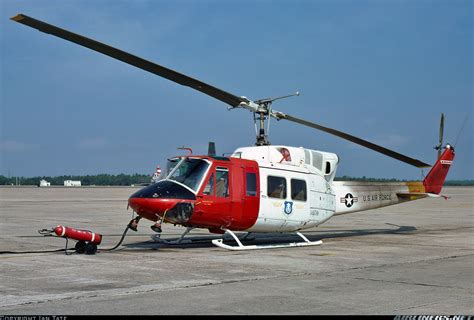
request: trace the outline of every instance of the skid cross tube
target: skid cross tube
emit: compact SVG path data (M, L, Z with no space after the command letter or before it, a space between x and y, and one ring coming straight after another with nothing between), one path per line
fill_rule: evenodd
M311 241L307 239L304 235L299 232L296 232L297 235L301 237L304 241L302 242L295 242L282 244L268 245L243 245L236 235L231 230L225 229L225 233L227 233L231 235L237 243L237 246L233 246L227 245L223 243L223 239L216 239L212 240L212 243L217 246L229 250L251 250L264 249L283 248L294 247L311 246L322 245L322 240L315 241Z

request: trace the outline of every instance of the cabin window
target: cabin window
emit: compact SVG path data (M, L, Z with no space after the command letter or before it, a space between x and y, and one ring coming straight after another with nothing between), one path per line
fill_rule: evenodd
M226 168L220 167L216 167L216 196L219 197L228 197L229 195L229 183L228 185L229 174L228 176L229 170Z
M282 177L271 176L267 176L267 195L272 198L286 199L286 179Z
M211 177L210 177L208 182L205 187L203 193L205 195L213 195L214 193L214 173L212 173Z
M306 201L307 199L307 192L306 183L304 180L292 179L291 180L291 197L293 200Z
M254 173L246 173L246 195L249 196L256 196L257 194L256 174Z

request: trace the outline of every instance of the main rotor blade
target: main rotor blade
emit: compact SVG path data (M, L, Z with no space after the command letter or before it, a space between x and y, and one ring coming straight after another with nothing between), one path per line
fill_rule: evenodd
M46 23L22 14L19 14L11 18L12 20L47 33L75 43L139 68L170 80L182 85L187 86L204 93L214 98L224 102L236 108L242 102L249 102L246 100L205 83L139 57L99 42Z
M294 117L290 115L279 112L275 112L276 118L281 119L285 119L294 122L316 129L323 131L355 143L401 161L420 168L431 167L431 165L422 162L416 159L411 158L396 152L375 144L351 135L331 128L326 127L301 119Z

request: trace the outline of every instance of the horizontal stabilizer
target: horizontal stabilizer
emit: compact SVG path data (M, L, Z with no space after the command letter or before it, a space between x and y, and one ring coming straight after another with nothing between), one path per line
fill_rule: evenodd
M437 198L442 197L446 199L450 198L449 197L433 193L429 193L413 192L398 192L397 195L398 197L407 199L408 200L412 200L419 199L427 197L433 197Z

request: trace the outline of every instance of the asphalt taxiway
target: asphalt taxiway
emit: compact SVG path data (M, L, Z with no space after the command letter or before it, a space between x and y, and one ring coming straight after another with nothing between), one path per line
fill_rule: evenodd
M0 187L0 251L53 251L64 247L65 239L40 236L36 230L63 225L92 230L103 235L104 239L96 255L73 254L67 256L62 252L0 254L0 315L15 314L131 314L356 314L474 314L474 188L449 187L443 190L450 200L429 198L375 210L334 217L322 226L303 232L310 240L323 239L322 246L234 252L212 246L211 239L219 237L204 230L194 231L188 236L193 242L180 245L159 245L151 239L150 223L142 220L137 233L129 232L119 250L109 252L102 250L116 245L132 213L126 209L128 196L137 188L66 188ZM298 239L290 235L259 235L247 244L287 242ZM185 228L164 224L162 238L177 238Z

